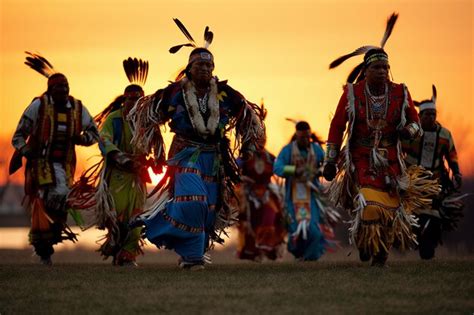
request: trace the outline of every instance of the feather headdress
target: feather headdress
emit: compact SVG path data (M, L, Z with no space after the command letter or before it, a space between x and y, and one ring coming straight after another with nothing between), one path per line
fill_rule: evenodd
M175 18L173 20L181 31L185 36L188 40L189 42L187 43L174 46L169 49L169 52L173 54L177 52L183 47L189 47L198 48L198 47L194 39L190 33L179 19ZM213 40L214 35L212 31L210 31L208 26L207 25L204 31L204 42L202 47L207 49L209 47Z
M433 83L432 88L432 98L429 100L424 100L420 102L414 101L414 105L418 107L419 107L420 112L427 109L435 109L436 111L436 107L437 91L435 86Z
M135 84L143 87L145 84L147 79L149 67L148 61L143 60L129 57L123 61L123 67L125 72L128 79L131 84Z
M34 70L47 78L49 78L49 77L57 72L49 61L41 55L25 51L26 55L27 53L25 64Z
M396 22L398 18L398 13L392 13L392 15L388 18L386 28L382 39L380 45L380 47L372 45L363 46L358 48L352 52L348 54L342 56L338 58L331 63L329 67L331 69L335 68L341 64L348 59L352 58L352 57L360 55L365 54L371 50L376 49L383 49L386 43L392 32ZM362 70L364 66L364 62L362 62L353 69L347 78L347 82L351 83L355 81L355 80L360 81L362 78Z
M133 58L129 57L123 61L123 67L126 75L130 84L137 85L143 88L146 82L148 74L149 66L149 62L141 59ZM109 114L114 111L119 109L126 98L124 94L118 96L101 112L94 117L94 120L99 128L100 128Z
M52 86L59 84L64 84L68 85L67 79L65 75L55 70L51 63L47 59L42 56L38 54L25 51L26 55L27 53L25 64L48 79L47 83L48 87L48 91Z

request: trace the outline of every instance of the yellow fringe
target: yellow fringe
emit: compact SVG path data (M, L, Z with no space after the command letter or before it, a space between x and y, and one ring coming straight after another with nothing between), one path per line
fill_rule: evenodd
M431 208L432 198L440 193L441 187L436 179L431 179L432 173L420 166L412 165L406 171L408 183L408 187L403 191L401 193L402 206L407 214L417 213L423 209Z

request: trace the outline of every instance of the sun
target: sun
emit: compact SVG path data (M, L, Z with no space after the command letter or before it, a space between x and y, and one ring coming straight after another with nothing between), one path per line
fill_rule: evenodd
M156 186L161 180L166 172L166 167L163 167L163 172L160 174L155 174L152 169L151 167L148 168L148 172L149 174L151 179L151 183L148 184L148 186Z

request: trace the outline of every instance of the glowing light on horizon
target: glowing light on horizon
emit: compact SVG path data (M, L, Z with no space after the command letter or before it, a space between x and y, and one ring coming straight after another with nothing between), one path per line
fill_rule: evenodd
M160 174L155 174L151 168L150 166L148 169L148 172L150 176L152 182L147 185L149 186L153 186L153 187L157 185L162 179L163 178L166 171L166 167L163 168L163 172Z
M130 56L146 59L150 62L149 76L144 88L147 95L166 86L173 73L187 63L187 50L171 56L167 49L185 39L172 21L172 17L179 17L200 43L204 26L209 25L216 35L211 48L215 56L216 74L256 104L263 96L268 113L266 122L268 135L267 147L275 155L287 143L293 131L293 125L285 121L285 117L307 120L319 136L326 139L331 115L335 110L346 75L361 60L357 58L330 72L327 65L336 57L364 44L378 43L383 32L386 18L395 11L401 15L387 46L395 82L405 82L415 100L425 99L431 95L431 84L435 83L439 91L439 119L452 132L458 151L461 169L465 175L474 174L474 166L469 161L474 152L472 38L473 2L469 0L447 0L431 1L428 7L425 1L336 0L294 0L258 1L178 0L166 4L161 1L144 0L131 4L125 0L96 2L66 1L1 0L0 110L1 123L0 138L10 139L18 120L33 96L39 96L46 88L46 80L23 64L25 50L43 53L57 69L67 74L71 87L71 94L80 99L93 115L101 111L128 83L122 67L122 60ZM106 7L110 18L104 25L103 13ZM160 177L151 175L155 183Z

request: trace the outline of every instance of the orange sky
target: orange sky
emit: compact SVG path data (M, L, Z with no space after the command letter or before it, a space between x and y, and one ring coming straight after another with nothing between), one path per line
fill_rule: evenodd
M328 71L328 64L336 57L365 44L379 44L387 18L394 10L401 15L385 50L389 53L394 81L406 83L414 99L420 100L431 97L431 83L437 84L438 92L439 118L454 134L463 173L474 174L474 166L469 162L474 153L473 82L473 24L473 5L471 0L403 0L398 1L378 0L299 0L181 1L137 0L66 1L56 0L0 0L0 117L1 121L0 138L10 138L21 114L33 97L42 93L46 87L46 80L23 64L26 50L41 53L51 61L55 68L68 76L72 95L82 100L92 114L96 114L116 96L121 93L128 82L120 64L128 55L150 61L150 74L145 90L148 94L165 85L178 68L186 63L189 49L170 56L168 49L175 44L184 43L185 39L171 20L174 16L180 18L200 43L205 25L209 25L215 34L211 49L215 56L216 67L215 74L241 92L251 101L258 102L263 96L269 112L267 120L268 147L275 155L291 136L293 126L284 117L308 120L318 134L326 138L331 116L335 109L345 79L350 71L361 59L355 58L334 70ZM81 159L99 152L95 149L80 150Z

